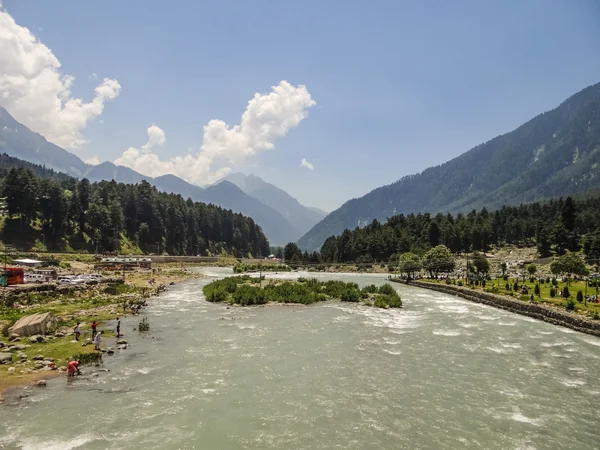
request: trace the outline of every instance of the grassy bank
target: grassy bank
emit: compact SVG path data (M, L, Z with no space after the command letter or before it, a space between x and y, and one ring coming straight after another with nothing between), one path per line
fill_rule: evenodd
M98 329L103 331L103 347L116 347L116 339L110 321L129 313L129 309L125 310L122 305L140 303L159 291L159 287L202 275L192 274L175 265L159 265L154 272L148 271L127 273L123 284L104 283L93 286L79 286L68 289L31 293L6 290L0 302L0 329L3 335L0 340L7 345L13 344L21 347L11 351L13 358L11 363L0 365L0 394L8 388L29 384L41 378L47 378L62 372L36 368L35 355L42 355L46 359L52 358L57 368L66 366L69 359L78 354L94 353L93 345L81 346L86 337L91 337L90 325L94 320L98 325ZM44 343L31 343L27 337L23 337L17 342L8 342L8 328L22 317L37 313L52 312L57 320ZM73 329L79 321L82 334L79 342L74 342ZM0 352L6 352L6 348L0 348ZM27 356L22 360L20 354ZM153 284L148 283L153 278Z
M436 283L470 287L475 290L507 296L524 301L530 301L533 293L535 303L545 304L559 308L573 311L587 317L600 319L600 303L596 303L586 300L586 296L596 295L598 289L585 281L559 281L553 278L535 279L522 279L510 278L506 280L502 277L486 280L482 282L474 282L467 286L466 280L433 280L427 279L421 280L431 283ZM522 293L523 287L526 286L527 294ZM537 285L539 292L535 290ZM567 293L568 297L563 296Z
M384 308L395 308L403 306L400 297L392 286L388 284L378 287L373 285L360 289L356 283L347 283L333 280L322 282L315 279L307 279L301 278L297 281L271 280L243 276L239 277L230 277L215 281L207 285L202 289L208 302L224 302L234 305L246 306L255 305L263 305L271 302L276 303L310 304L333 299L350 302L361 302L366 305Z

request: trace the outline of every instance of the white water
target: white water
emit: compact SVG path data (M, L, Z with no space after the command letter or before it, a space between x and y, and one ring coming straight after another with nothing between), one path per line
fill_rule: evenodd
M600 439L600 382L600 340L447 295L394 284L402 296L405 308L391 311L335 302L306 306L273 306L249 308L232 308L204 301L201 290L205 280L190 280L153 299L147 313L152 331L145 337L131 330L138 318L125 319L123 327L131 348L104 360L109 372L67 383L64 377L51 380L47 389L28 389L29 397L0 404L0 448L49 449L159 448L246 449L595 449ZM362 285L385 282L380 275L317 275L356 282ZM221 269L209 270L215 277L226 273Z

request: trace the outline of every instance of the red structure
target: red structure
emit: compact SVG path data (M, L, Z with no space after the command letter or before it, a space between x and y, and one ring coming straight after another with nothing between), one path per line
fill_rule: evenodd
M6 279L6 285L24 284L24 270L21 268L8 267L0 272L0 276Z

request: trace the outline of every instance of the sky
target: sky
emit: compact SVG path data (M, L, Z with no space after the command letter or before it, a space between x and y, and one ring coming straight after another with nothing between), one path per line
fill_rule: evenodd
M0 0L0 102L17 120L88 162L113 161L150 176L172 173L200 186L211 183L230 172L253 173L289 192L302 203L329 211L374 189L446 161L553 108L575 92L600 81L600 3L594 0L458 1L363 1L345 2L201 1L105 0L100 2L29 0Z

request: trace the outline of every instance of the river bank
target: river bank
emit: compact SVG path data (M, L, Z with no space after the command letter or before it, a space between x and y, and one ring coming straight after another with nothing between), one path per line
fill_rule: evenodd
M410 281L409 285L458 296L465 299L530 317L556 325L568 328L584 333L600 337L600 321L587 319L577 314L568 312L554 307L541 304L527 302L499 295L474 290L469 288L423 281ZM396 280L391 281L402 283L402 281Z
M84 285L67 288L52 286L45 290L17 290L4 294L0 309L0 328L3 332L0 338L0 352L6 360L0 367L0 401L7 390L25 386L63 374L68 360L77 355L94 354L93 345L88 342L91 337L91 323L96 322L98 329L102 331L102 347L106 349L119 349L119 340L116 335L116 318L130 315L136 312L132 305L144 304L147 299L160 293L167 287L188 279L203 277L202 274L191 272L172 265L159 265L154 272L148 271L127 273L125 279L112 280L92 286ZM8 328L20 318L39 313L52 313L55 319L48 333L39 340L24 336L10 338ZM79 321L81 333L79 341L75 340L74 327Z

